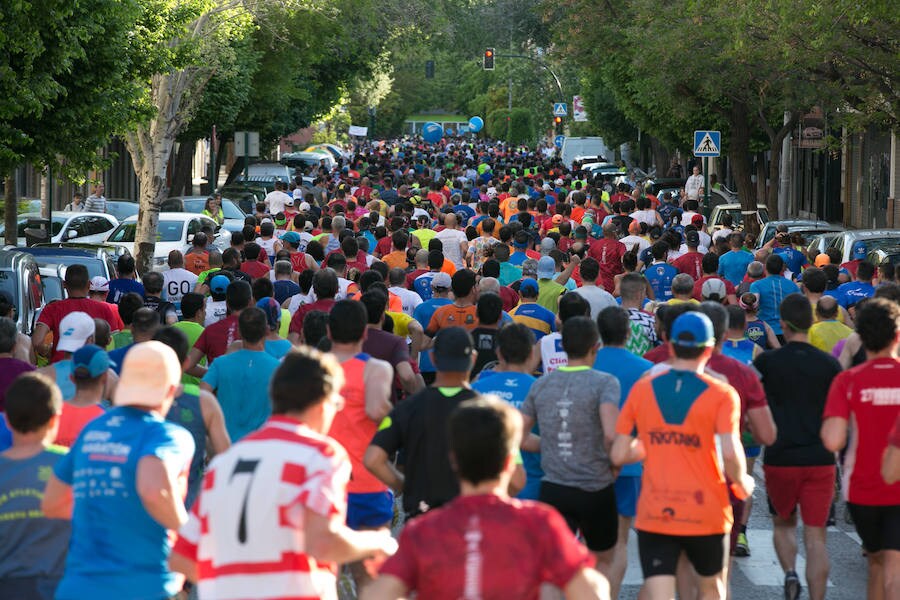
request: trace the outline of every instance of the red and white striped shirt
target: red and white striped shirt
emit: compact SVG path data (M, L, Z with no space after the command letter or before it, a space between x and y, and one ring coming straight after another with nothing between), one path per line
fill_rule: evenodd
M320 564L305 553L304 508L325 516L338 515L343 523L346 515L346 489L352 467L346 453L338 443L291 418L274 415L256 432L246 437L213 460L204 479L202 492L194 506L188 523L182 528L175 551L198 562L199 596L224 600L301 600L336 599L336 569L331 564Z

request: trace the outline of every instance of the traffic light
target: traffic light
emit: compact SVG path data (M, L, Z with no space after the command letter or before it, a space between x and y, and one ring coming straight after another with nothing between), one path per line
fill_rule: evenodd
M483 58L483 70L494 70L494 48L487 48L484 53Z
M562 117L558 116L556 116L555 118L554 116L554 121L555 125L559 126L562 122Z
M562 129L562 117L558 116L555 116L553 120L554 126L554 131L557 133L561 133Z
M434 60L429 60L425 62L425 79L434 79L435 64Z

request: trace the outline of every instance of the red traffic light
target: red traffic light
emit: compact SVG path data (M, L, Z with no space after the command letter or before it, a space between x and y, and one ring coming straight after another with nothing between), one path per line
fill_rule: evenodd
M483 55L483 70L494 70L494 48L486 48Z
M562 122L562 118L558 116L557 115L554 119L554 121L557 125L558 124Z
M493 56L493 51L489 49L485 51L485 56L489 58Z

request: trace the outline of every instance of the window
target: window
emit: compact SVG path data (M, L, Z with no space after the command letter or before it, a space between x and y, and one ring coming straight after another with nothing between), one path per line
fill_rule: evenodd
M184 221L160 221L158 225L157 237L157 241L164 242L177 242L182 240L181 236L184 225ZM108 241L115 242L129 243L134 242L135 238L136 223L132 222L120 224L110 237Z
M75 231L76 233L75 237L83 237L89 235L89 228L88 224L91 217L84 216L82 217L77 217L71 220L67 226L64 237L70 237L70 231Z
M87 235L98 235L106 232L113 228L113 224L106 218L99 216L86 217L87 221L86 226Z

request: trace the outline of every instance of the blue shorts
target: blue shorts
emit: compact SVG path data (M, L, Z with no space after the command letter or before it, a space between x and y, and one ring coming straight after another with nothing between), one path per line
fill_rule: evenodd
M625 475L617 478L614 484L618 514L623 517L633 518L636 514L636 508L641 489L641 476L629 476Z
M756 458L760 456L761 452L761 446L758 445L754 446L745 446L744 450L746 458Z
M391 523L394 515L393 508L393 493L389 491L371 493L348 493L347 525L352 529L356 529L380 527Z

